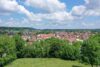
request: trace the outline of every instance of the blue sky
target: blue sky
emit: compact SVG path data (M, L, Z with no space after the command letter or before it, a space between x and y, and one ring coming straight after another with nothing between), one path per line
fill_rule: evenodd
M31 27L39 29L91 29L100 28L100 0L0 0L0 26L11 27Z
M73 6L78 5L82 5L86 2L83 0L60 0L60 1L65 3L65 4L70 6L67 6L68 10L69 12L71 10Z

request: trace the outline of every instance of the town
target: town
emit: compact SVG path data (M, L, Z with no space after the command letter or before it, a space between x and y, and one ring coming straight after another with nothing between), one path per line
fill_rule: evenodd
M93 35L95 33L92 33L88 31L89 32L62 32L48 33L43 33L37 34L33 32L24 32L20 34L23 40L29 43L30 44L31 44L35 41L40 40L51 38L53 37L56 38L62 39L70 42L71 43L78 41L83 42L83 40L85 40L89 38L89 36ZM11 36L12 36L12 34L8 34Z
M43 30L31 28L21 27L23 28L18 27L20 28L16 27L0 27L0 34L2 37L2 34L6 34L10 36L11 37L17 34L21 36L21 38L29 44L32 44L34 41L48 39L49 38L53 38L51 37L56 38L57 38L65 40L70 42L71 43L79 41L82 42L87 39L92 35L99 33L100 33L100 29L51 29Z

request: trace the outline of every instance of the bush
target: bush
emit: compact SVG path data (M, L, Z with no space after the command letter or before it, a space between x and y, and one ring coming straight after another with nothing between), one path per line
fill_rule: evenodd
M5 35L6 36L0 36L0 65L2 66L8 63L9 63L15 59L16 59L16 54L15 50L16 52L15 44L15 40L14 42L13 38L9 37Z

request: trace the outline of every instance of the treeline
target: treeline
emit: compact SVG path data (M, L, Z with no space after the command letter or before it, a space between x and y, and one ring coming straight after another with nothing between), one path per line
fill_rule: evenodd
M98 32L100 33L100 29L37 29L29 27L0 27L0 34L4 34L5 32L5 34L10 31L11 32L16 32L14 31L21 32L26 32L26 31L40 33L48 33L61 32L88 32L89 31L93 33Z
M93 33L98 32L100 32L100 29L44 29L40 31L42 31L46 32L44 31L56 32L88 32L89 31Z
M0 66L2 66L2 67L7 64L18 58L60 58L66 60L81 60L79 61L83 63L84 62L90 64L91 64L92 67L94 66L92 65L98 65L96 66L100 65L100 35L98 34L96 35L91 36L88 40L87 40L82 43L83 42L78 42L72 43L72 44L67 41L55 38L51 38L44 40L39 40L32 43L34 44L30 45L28 44L18 35L16 35L12 37L10 37L6 35L0 37Z
M35 28L25 27L0 27L0 30L16 30L14 31L18 30L16 31L28 30L35 30Z

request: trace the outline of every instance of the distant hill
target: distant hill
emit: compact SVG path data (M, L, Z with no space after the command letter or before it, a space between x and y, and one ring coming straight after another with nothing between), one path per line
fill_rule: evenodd
M35 28L23 27L0 27L0 30L4 30L2 31L7 30L12 30L16 31L27 30L37 30Z
M40 31L45 32L56 32L56 31L60 32L64 31L65 32L84 32L88 31L95 32L100 32L100 29L37 29L29 27L0 27L0 31L22 31L20 32L25 31L38 31L42 32Z
M45 29L42 31L49 31L47 30L52 31L58 31L71 32L89 32L87 31L94 32L100 32L100 29Z

